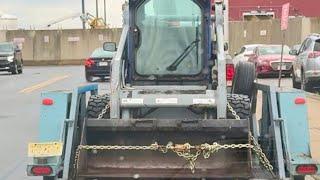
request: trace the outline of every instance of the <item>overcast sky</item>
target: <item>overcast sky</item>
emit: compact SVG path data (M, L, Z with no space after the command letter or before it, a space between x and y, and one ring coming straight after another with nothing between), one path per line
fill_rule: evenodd
M0 12L17 16L18 22L20 28L25 28L36 27L34 28L45 27L49 23L55 20L77 13L81 13L81 0L0 0ZM111 27L121 27L122 23L122 19L121 14L122 13L121 6L125 0L106 0L107 6L107 23L111 25ZM65 21L56 25L55 28L82 28L82 24L80 18ZM95 15L95 4L96 0L86 0L86 11L94 15ZM99 12L100 17L103 17L103 0L99 0L100 9Z

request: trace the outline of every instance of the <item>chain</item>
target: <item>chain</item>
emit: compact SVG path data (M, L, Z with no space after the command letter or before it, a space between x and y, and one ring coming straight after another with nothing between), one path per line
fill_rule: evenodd
M108 102L100 114L99 114L97 119L99 119L99 120L103 118L103 116L107 113L110 108L110 106L109 102ZM103 98L106 98L106 95L104 95Z
M184 144L174 144L170 142L166 145L159 145L155 143L148 146L131 146L109 145L98 146L96 145L79 145L76 150L75 155L74 168L78 170L78 166L80 155L81 150L94 151L122 150L123 151L128 150L143 151L148 150L155 151L159 151L163 153L168 153L169 150L175 153L180 157L184 158L185 160L189 162L189 167L193 174L195 171L196 161L202 153L203 158L208 159L212 154L216 153L221 150L234 149L252 149L259 158L259 160L268 171L275 177L273 171L273 167L269 161L256 140L249 131L249 138L253 144L226 144L222 145L215 142L212 144L204 144L193 146L188 143ZM227 101L228 110L232 113L236 120L240 120L240 118L235 111L231 105ZM101 119L110 107L108 103L99 115L97 119Z
M227 102L227 107L228 109L232 114L235 118L236 120L240 120L239 114L238 116L237 113L230 104L231 103Z
M250 131L249 133L249 137L250 139L253 143L250 148L253 149L253 150L259 158L259 160L267 170L271 173L274 178L275 176L275 174L273 172L273 167L263 151L262 150L260 146L254 137L251 133ZM233 108L229 103L230 102L227 102L227 106L228 110L232 113L236 120L240 120L239 114L238 116L236 112Z
M273 171L273 167L263 151L262 150L260 146L252 134L250 133L249 135L251 140L253 143L254 148L252 148L255 153L256 153L259 158L259 160L267 170L271 173L273 177L276 177Z
M148 150L155 151L159 151L163 153L167 153L171 151L175 153L180 157L184 158L189 163L189 167L192 173L195 173L196 161L202 153L203 158L208 159L212 154L216 153L221 150L234 149L253 149L253 150L259 158L260 161L269 172L275 177L273 171L273 167L270 162L265 155L255 139L250 132L250 138L254 144L226 144L222 145L217 143L209 144L204 144L193 146L188 143L184 144L174 144L170 142L166 145L159 145L155 143L148 146L130 146L108 145L103 146L89 145L79 145L76 151L75 156L75 161L74 168L78 170L78 164L81 150L94 151L122 150L123 151L128 150L143 151Z

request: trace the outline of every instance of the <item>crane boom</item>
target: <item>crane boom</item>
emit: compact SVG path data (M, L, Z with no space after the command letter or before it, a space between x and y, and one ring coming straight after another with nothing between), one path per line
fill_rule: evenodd
M79 17L81 18L84 16L80 13L76 13L66 16L62 17L52 21L45 26L48 27L52 27L50 26L54 25L58 23L62 23L61 22L71 19L74 19Z

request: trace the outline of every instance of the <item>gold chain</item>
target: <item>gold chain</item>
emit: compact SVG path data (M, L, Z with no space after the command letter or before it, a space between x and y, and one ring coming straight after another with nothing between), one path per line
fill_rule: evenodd
M227 107L228 109L232 114L235 118L236 120L240 120L240 116L238 115L237 114L237 113L230 104L231 103L227 102Z
M185 160L189 162L189 167L193 174L195 171L195 167L196 163L195 163L199 156L202 154L205 159L208 159L213 154L220 150L235 149L252 149L258 156L260 161L269 172L274 176L273 171L273 167L261 149L252 135L250 133L250 137L253 143L254 144L227 144L221 145L217 143L209 144L204 144L193 146L188 143L184 144L178 144L174 145L174 144L170 142L166 145L159 145L155 143L148 146L130 146L108 145L103 146L89 145L79 145L76 151L74 168L77 169L81 150L94 151L122 150L133 150L137 151L141 150L142 151L146 150L157 151L164 153L171 151L175 153L180 157L184 158Z
M251 133L250 131L249 134L250 139L253 143L252 147L251 147L258 157L260 161L267 170L271 173L274 178L275 176L275 175L273 171L273 167L263 151L262 150L260 146L254 137ZM228 110L232 113L236 120L240 120L240 118L239 116L230 104L231 103L227 102L227 106Z
M99 119L99 120L103 118L103 117L107 112L110 108L110 106L109 102L108 102L100 114L99 114L97 119ZM108 96L105 95L103 96L102 97L102 98L106 98Z

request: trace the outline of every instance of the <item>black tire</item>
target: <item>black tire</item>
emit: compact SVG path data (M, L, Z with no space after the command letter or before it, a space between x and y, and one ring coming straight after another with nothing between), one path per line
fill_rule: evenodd
M18 70L18 65L14 62L13 66L11 68L11 73L14 74L18 74L19 73Z
M94 95L92 96L91 96L88 102L87 111L87 118L98 118L99 115L106 106L109 103L110 99L108 95ZM106 115L105 113L103 117L105 119L111 118L109 112L111 111L107 111Z
M303 71L301 71L301 90L307 91L308 92L312 91L312 86L311 88L310 83L306 82L305 77L305 75Z
M21 63L19 70L18 68L18 73L21 74L23 73L23 65Z
M230 94L228 94L227 97L227 99L229 103L233 109L240 118L241 119L246 119L250 118L251 112L251 102L250 98L246 95ZM230 110L227 110L227 117L230 119L235 119L234 115L232 113Z
M44 175L43 180L55 180L55 177L45 176Z
M86 72L85 75L86 81L89 82L93 82L93 77L91 76Z
M293 179L296 180L305 180L305 176L294 176Z
M294 72L292 72L292 80L293 88L300 89L301 87L301 83L297 82L296 79Z
M253 92L255 76L255 67L253 63L245 62L239 62L237 65L233 82L232 87L232 94L241 94L249 96L251 98Z

